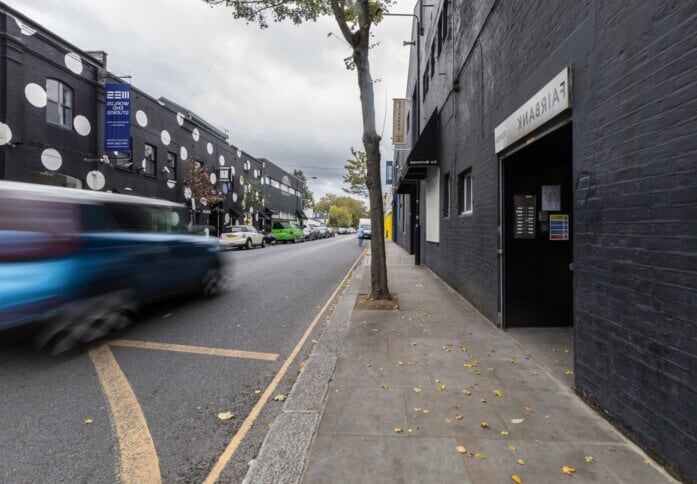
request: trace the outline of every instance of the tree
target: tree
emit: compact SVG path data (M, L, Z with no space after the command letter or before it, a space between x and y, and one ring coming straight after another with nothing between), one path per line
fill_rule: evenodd
M296 24L306 21L315 21L322 15L333 15L341 33L351 50L351 54L344 61L348 69L356 71L361 103L363 131L362 139L366 155L366 183L369 195L373 233L383 234L384 216L382 198L381 172L379 143L381 139L376 130L373 81L370 69L369 56L371 32L371 27L381 21L385 11L394 4L394 0L212 0L202 0L211 5L222 4L232 9L233 17L257 23L261 29L268 27L269 18L275 22L289 20ZM384 238L381 236L371 237L371 299L391 299L388 287Z
M364 218L368 216L368 211L363 201L347 196L338 197L336 194L326 194L315 205L315 212L328 212L332 206L342 207L348 210L351 215L351 219L350 226L356 227L360 218Z
M209 168L199 160L192 157L187 159L187 177L183 182L184 187L191 190L191 196L196 202L198 206L209 207L213 211L222 212L222 203L225 199L225 195L219 190L213 182Z
M301 181L303 187L301 191L302 192L303 206L307 208L313 207L315 203L313 193L308 189L307 184L307 179L302 170L300 169L295 169L292 174L295 177Z
M350 146L350 150L353 158L347 160L347 164L343 166L347 172L343 177L344 183L348 185L348 188L342 188L345 192L365 197L368 196L368 191L366 183L367 173L367 157L365 152L357 150Z
M322 196L319 201L315 202L314 208L315 212L328 212L331 206L335 205L338 195L329 193Z
M352 221L352 214L348 209L344 207L339 207L335 205L330 207L329 214L329 218L328 225L335 227L347 227L351 225Z

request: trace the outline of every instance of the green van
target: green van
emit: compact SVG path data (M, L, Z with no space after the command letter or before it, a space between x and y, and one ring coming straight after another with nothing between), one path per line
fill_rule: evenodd
M282 242L286 243L290 241L294 243L300 241L301 243L304 239L304 235L302 230L299 226L297 222L289 220L272 220L272 233L276 239L277 242Z

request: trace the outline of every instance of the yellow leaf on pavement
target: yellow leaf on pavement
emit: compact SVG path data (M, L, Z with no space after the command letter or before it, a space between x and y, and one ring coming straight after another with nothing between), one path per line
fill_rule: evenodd
M476 457L479 459L485 459L485 455L481 453L476 453L475 456Z
M574 372L572 370L568 370L564 372L566 373L564 374L569 375L574 375Z
M470 396L471 395L471 391L466 389L465 389L462 391L464 395Z
M394 432L397 433L402 433L403 431L403 429L401 428L394 428Z
M482 421L480 425L481 425L482 428L487 429L489 428L489 426L488 422L484 421Z
M93 422L94 421L90 418L86 419L84 421L85 424L92 424Z
M509 450L513 452L517 451L516 450L516 446L511 444L508 447Z
M428 414L429 412L429 410L427 409L423 409L422 412L424 414Z
M275 396L273 400L276 401L284 401L286 398L287 397L281 394L279 394Z
M593 461L593 457L591 456L585 456L584 458L587 463L592 463Z
M420 393L422 391L421 388L417 387L413 387L413 391L416 393Z
M458 414L453 418L457 421L459 421L463 419L463 416Z
M517 484L522 484L523 482L520 476L516 474L514 474L511 476L513 481Z
M504 436L508 436L509 434L509 432L504 430L505 431L501 431L500 434Z
M517 459L517 463L521 465L524 465L525 463L523 459Z
M645 458L643 461L644 464L650 464L650 461L649 460Z
M534 413L534 411L532 407L526 406L525 405L524 410L525 412L530 414Z
M574 473L575 473L575 469L571 467L565 465L563 466L562 467L562 471L564 474L571 475Z
M456 447L457 452L462 453L466 453L467 451L467 449L463 446L461 445Z
M261 392L261 390L255 390L254 393L256 394L260 394Z
M493 392L494 396L498 397L502 397L503 396L502 392L498 390L494 390Z
M219 419L225 421L234 418L235 414L234 414L231 412L222 412L217 415L217 416Z
M388 387L388 385L384 384L382 386L383 389L387 389Z
M440 385L435 389L439 392L443 392L448 388L444 385Z

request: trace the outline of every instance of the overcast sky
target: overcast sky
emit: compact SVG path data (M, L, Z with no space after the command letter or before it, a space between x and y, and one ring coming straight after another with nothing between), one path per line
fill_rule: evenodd
M232 18L230 11L222 7L211 7L197 0L4 0L10 5L83 50L106 50L110 71L117 75L132 75L131 83L156 98L163 96L187 107L217 127L228 130L231 143L258 157L268 158L289 171L299 166L310 179L309 185L316 198L327 192L341 193L341 177L350 146L361 148L362 124L355 71L346 71L343 60L351 52L341 40L334 18L325 17L318 22L295 26L290 23L272 24L266 31ZM391 143L392 97L404 97L410 48L402 46L402 40L410 40L411 18L389 17L373 30L379 46L371 50L371 68L375 83L376 119L379 133L384 129L381 151L383 160L392 158ZM391 12L412 12L413 0L400 0Z

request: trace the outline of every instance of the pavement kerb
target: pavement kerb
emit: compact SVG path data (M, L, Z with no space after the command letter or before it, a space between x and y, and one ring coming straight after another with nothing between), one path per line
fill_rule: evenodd
M274 421L262 444L257 456L252 462L242 483L297 483L301 479L308 453L319 423L322 409L335 367L342 341L349 328L350 319L356 296L359 292L360 284L368 266L362 263L366 258L365 250L354 264L349 273L353 273L333 310L332 315L323 328L321 334L285 402L281 412Z
M627 446L635 451L650 462L648 463L668 480L677 483L680 482L673 476L662 466L657 464L652 456L648 455L646 451L637 444L628 438L626 435L604 418L591 406L563 382L552 372L548 368L545 364L534 361L532 362L551 379L559 387L560 391L568 393L578 400L589 415L601 425L618 436ZM527 348L521 344L518 340L499 327L501 326L495 325L464 297L444 281L434 272L428 266L421 266L435 279L474 311L481 316L482 320L487 321L499 330L501 334L522 351L526 352Z

